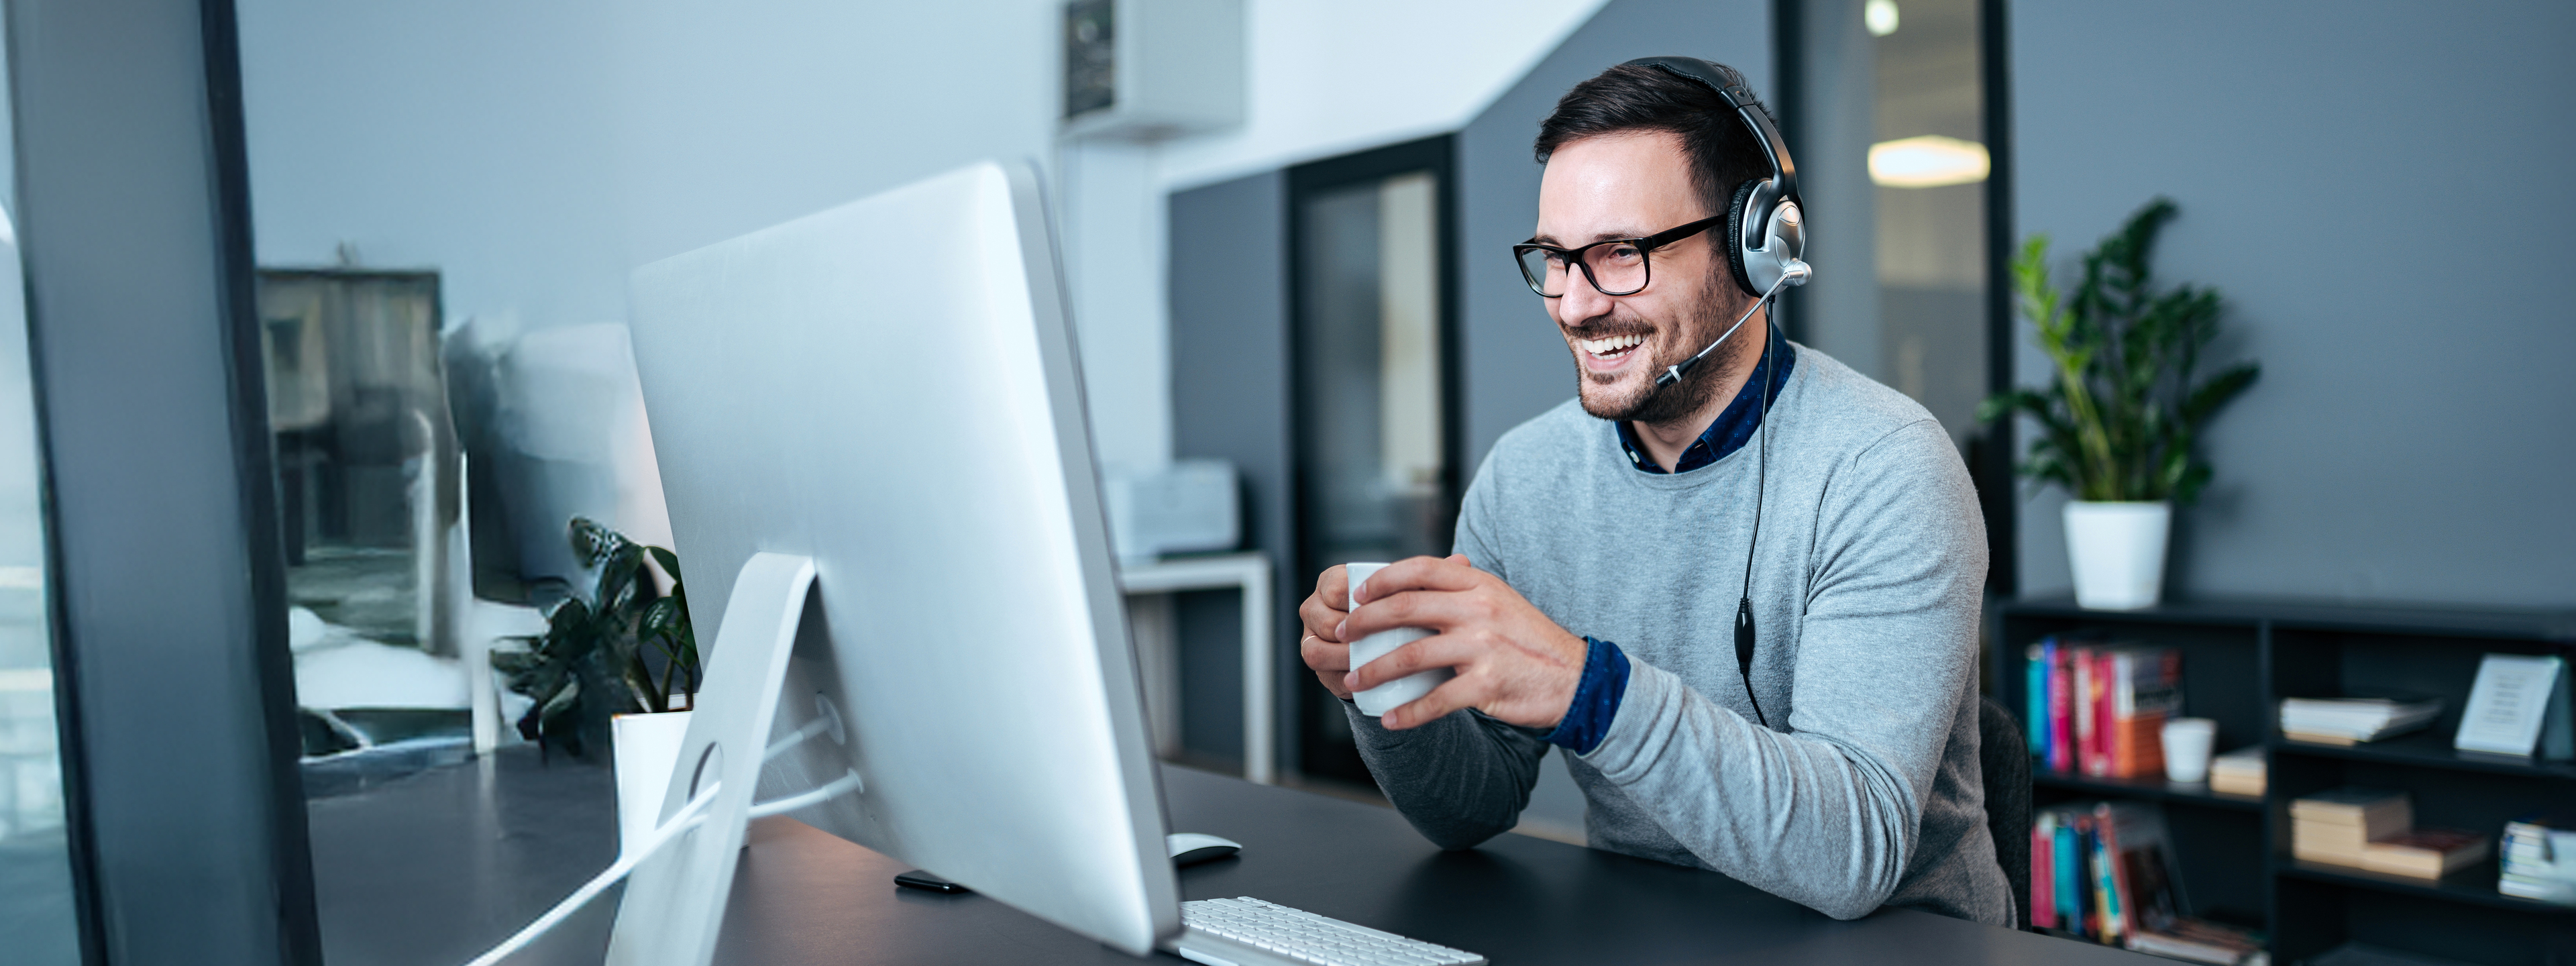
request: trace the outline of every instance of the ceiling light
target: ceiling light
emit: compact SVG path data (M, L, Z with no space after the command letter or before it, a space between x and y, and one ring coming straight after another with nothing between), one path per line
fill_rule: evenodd
M1991 168L1987 148L1975 142L1935 135L1925 135L1876 143L1870 149L1867 158L1872 181L1881 186L1914 188L1942 186L1980 182L1986 179Z
M1899 28L1899 9L1895 0L1868 0L1864 7L1864 23L1870 34L1879 38L1894 34Z

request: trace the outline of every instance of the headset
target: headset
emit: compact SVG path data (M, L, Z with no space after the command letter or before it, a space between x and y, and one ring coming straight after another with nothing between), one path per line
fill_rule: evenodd
M1800 258L1803 251L1803 220L1794 164L1783 138L1740 74L1730 68L1697 58L1661 56L1630 60L1620 66L1652 67L1707 88L1730 106L1761 143L1771 167L1771 177L1743 182L1734 192L1727 215L1726 251L1732 276L1741 291L1758 298L1733 325L1700 352L1668 369L1655 380L1657 390L1676 384L1703 359L1731 337L1754 312L1774 300L1782 287L1802 285L1812 276L1812 268ZM1756 395L1761 401L1760 448L1757 454L1757 501L1735 626L1734 640L1740 675L1758 722L1769 728L1749 679L1758 637L1748 596L1767 483L1768 409L1776 339L1766 339Z

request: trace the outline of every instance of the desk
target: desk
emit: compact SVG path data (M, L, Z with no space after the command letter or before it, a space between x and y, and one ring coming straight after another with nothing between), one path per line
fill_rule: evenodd
M1184 900L1248 895L1482 954L1498 965L1688 963L2171 964L2133 953L1905 910L1883 910L1861 920L1842 923L1716 874L1506 833L1472 851L1441 852L1422 839L1392 810L1166 765L1163 784L1174 829L1219 834L1245 844L1243 855L1180 872ZM1132 964L1138 961L979 895L950 896L900 889L890 879L908 866L782 816L754 824L720 938L717 964L1068 963ZM1182 963L1165 953L1154 962Z

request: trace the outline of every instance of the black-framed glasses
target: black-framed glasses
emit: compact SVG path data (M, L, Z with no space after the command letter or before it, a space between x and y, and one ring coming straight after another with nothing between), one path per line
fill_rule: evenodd
M1711 228L1726 220L1724 214L1702 219L1642 238L1608 239L1569 250L1530 241L1512 246L1518 267L1532 290L1543 297L1556 298L1565 294L1570 264L1578 267L1590 284L1606 296L1626 296L1642 290L1651 280L1649 252Z

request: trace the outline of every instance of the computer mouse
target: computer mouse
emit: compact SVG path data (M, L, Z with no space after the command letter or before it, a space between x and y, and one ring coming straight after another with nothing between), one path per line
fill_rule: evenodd
M1167 836L1167 845L1175 867L1185 867L1237 855L1241 848L1238 843L1217 836L1200 833L1172 833Z

